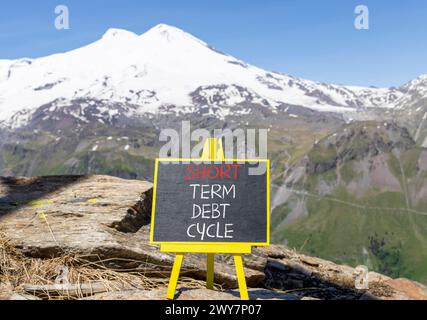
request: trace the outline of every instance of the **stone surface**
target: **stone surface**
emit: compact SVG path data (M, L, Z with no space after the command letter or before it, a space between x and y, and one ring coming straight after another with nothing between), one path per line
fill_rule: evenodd
M163 278L169 277L174 255L160 252L158 246L149 244L149 227L151 208L151 184L143 181L127 180L106 176L53 176L36 178L0 178L0 231L21 253L34 258L50 258L71 254L84 255L85 259L98 261L103 258L105 267L117 270L138 269L148 277ZM301 300L327 299L427 299L427 289L424 285L405 279L393 279L374 272L368 272L368 288L363 290L355 288L356 269L349 266L339 265L329 261L300 254L283 246L272 245L268 247L254 248L252 254L244 256L245 272L248 285L254 287L248 291L251 299ZM229 290L237 287L234 262L230 255L215 255L215 280L225 291L177 287L177 299L211 299L216 300L239 299L239 290ZM165 299L166 288L150 290L131 290L125 288L120 291L95 294L87 299ZM180 276L204 280L206 276L206 256L202 254L185 254ZM0 299L30 299L30 297L0 283Z
M117 292L108 292L94 295L86 298L82 298L81 300L165 300L167 288L159 288L159 289L149 290L128 290ZM195 289L189 288L179 288L178 286L175 298L177 300L240 300L240 295L238 290L229 290L225 291L211 290L200 288ZM248 290L250 300L299 300L298 296L282 292L273 291L259 288L252 288Z
M392 287L395 291L395 295L389 298L391 299L414 300L427 300L427 287L419 283L402 278L397 279L391 279L386 282L386 284Z
M158 288L160 289L148 290L131 290L116 292L110 292L99 294L94 295L90 297L84 298L81 300L166 300L166 288ZM205 289L178 288L177 293L175 297L176 300L239 300L239 296L233 294L229 292L224 292Z
M235 292L222 292L213 290L203 289L190 289L182 288L178 290L176 297L177 300L239 300L240 298L238 294L232 294Z
M24 294L14 293L9 298L9 300L41 300L43 299L39 298L36 296L28 294Z
M10 285L3 283L0 280L0 300L9 300L12 295L14 294L13 289L14 288Z
M88 297L79 300L161 300L165 299L166 289L162 289L146 290L128 290L113 292L109 292L98 294Z
M356 269L345 265L339 265L329 261L314 257L311 257L300 254L282 247L273 246L273 247L260 250L270 255L265 271L266 275L265 283L270 287L295 293L306 298L335 299L354 299L369 300L373 299L402 300L412 299L419 300L427 300L427 288L423 285L407 279L392 279L386 276L373 272L368 273L368 289L359 289L355 287L356 273Z
M113 268L135 268L142 269L149 275L160 277L169 277L174 255L160 252L158 246L149 244L149 225L151 213L152 184L144 181L128 180L107 176L54 176L34 178L0 178L0 230L22 252L29 256L43 258L54 257L70 253L85 255L87 259L108 259L108 265ZM257 286L265 277L263 270L267 261L267 256L259 252L244 257L248 286ZM237 284L233 260L225 257L217 256L215 262L215 281L227 288L235 288ZM206 277L205 255L187 254L184 259L181 275L201 279Z

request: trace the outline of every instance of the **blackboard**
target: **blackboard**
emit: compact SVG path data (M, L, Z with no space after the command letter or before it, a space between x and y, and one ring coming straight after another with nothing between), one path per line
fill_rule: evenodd
M249 168L260 165L248 162L198 163L185 163L177 161L167 163L158 159L156 165L151 232L151 243L248 243L256 245L267 245L269 241L269 168L268 159L261 164L266 167L265 173L256 175L250 174Z

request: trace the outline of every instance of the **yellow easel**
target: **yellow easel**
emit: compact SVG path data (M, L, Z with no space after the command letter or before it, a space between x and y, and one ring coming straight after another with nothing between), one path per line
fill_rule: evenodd
M249 300L243 265L242 255L251 253L251 245L247 244L205 244L201 243L199 244L184 245L180 244L161 244L160 250L163 252L175 252L176 254L175 260L173 266L171 275L167 292L167 299L174 299L178 279L184 255L184 253L207 253L207 263L206 286L209 289L213 289L214 285L214 254L216 253L233 254L240 293L241 300ZM220 139L211 138L206 141L204 147L201 160L208 161L224 161L224 154L221 141Z

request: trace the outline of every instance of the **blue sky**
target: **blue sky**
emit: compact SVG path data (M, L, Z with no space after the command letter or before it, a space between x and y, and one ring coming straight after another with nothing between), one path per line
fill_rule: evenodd
M309 79L328 82L369 86L397 86L427 72L427 0L283 0L279 1L223 0L179 0L146 1L140 0L94 0L86 1L46 0L40 1L26 0L3 1L0 5L0 59L27 57L37 57L73 49L97 40L109 27L124 28L140 34L158 23L166 23L184 29L219 49L247 62L269 70L278 71ZM68 5L70 12L70 30L57 31L54 27L54 8L60 4ZM370 30L358 30L354 29L355 7L360 4L367 5L370 11Z

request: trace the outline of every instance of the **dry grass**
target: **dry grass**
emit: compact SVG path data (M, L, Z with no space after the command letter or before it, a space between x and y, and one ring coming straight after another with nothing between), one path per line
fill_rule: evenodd
M27 285L50 285L55 284L58 276L58 267L65 267L68 271L68 283L77 285L97 283L101 283L105 287L105 291L115 291L136 289L143 290L150 290L167 286L168 278L149 277L145 274L151 270L144 269L123 270L113 270L105 266L104 261L86 257L73 255L64 255L60 257L49 259L28 258L21 253L0 233L0 297L2 287L17 293L25 293L24 287ZM65 295L59 292L52 294L52 292L44 292L38 296L44 299L76 299L81 298L85 295L81 293L76 296ZM179 281L181 286L182 285L188 288L200 288L205 286L205 282L183 277Z

